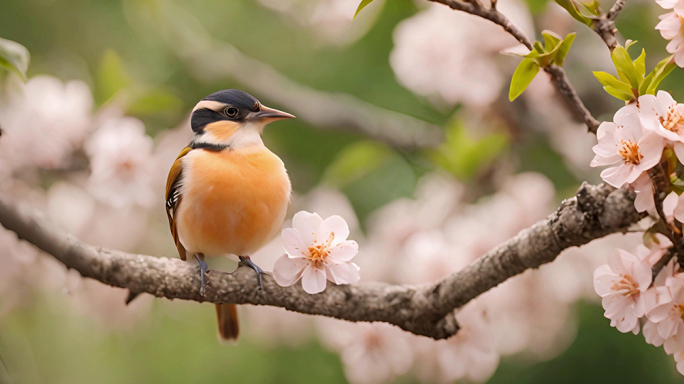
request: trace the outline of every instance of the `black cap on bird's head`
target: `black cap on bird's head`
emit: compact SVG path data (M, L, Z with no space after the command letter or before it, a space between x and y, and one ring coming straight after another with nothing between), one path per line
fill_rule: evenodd
M246 92L234 89L226 89L214 93L202 99L193 110L191 118L191 124L192 130L196 133L201 133L208 124L223 120L233 122L240 124L254 122L264 125L274 121L283 119L294 118L295 116L285 112L263 106L256 98Z

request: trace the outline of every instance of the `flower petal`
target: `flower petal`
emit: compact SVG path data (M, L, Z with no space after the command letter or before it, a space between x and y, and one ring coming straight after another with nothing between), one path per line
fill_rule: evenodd
M335 246L331 247L328 256L336 260L345 262L351 260L358 252L358 245L355 241L351 240L347 240Z
M300 234L296 229L292 228L287 228L283 230L281 235L284 249L288 254L294 258L307 257L309 256L309 252L308 248L304 243Z
M273 276L276 282L281 286L291 286L301 277L304 270L308 264L306 259L300 258L291 258L286 255L282 255L275 263L273 269Z
M294 215L293 220L292 227L298 231L304 243L304 245L308 247L316 244L317 237L322 220L318 214L301 211Z
M317 268L310 265L304 270L302 277L302 286L305 292L310 294L314 294L322 292L326 286L326 274L324 268Z
M353 263L335 262L326 263L326 268L328 273L332 275L332 281L338 284L353 284L359 281L360 278L359 273L359 269L357 265Z
M333 215L325 219L322 223L320 227L319 232L321 238L319 241L326 242L332 232L334 235L334 239L332 243L333 245L338 244L346 240L349 235L349 228L345 220L341 217L337 215Z

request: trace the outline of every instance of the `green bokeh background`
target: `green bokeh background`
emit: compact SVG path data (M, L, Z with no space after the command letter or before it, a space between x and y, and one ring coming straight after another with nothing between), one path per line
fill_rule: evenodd
M191 0L177 4L196 17L215 38L230 42L247 55L267 63L293 80L316 89L348 93L373 104L449 127L449 140L440 151L401 153L356 135L317 130L298 120L279 123L281 127L265 131L266 143L285 160L296 192L304 193L323 181L334 184L349 196L361 220L377 208L398 197L412 195L418 177L437 166L445 168L464 182L477 187L498 156L500 162L514 159L517 171L534 170L545 174L556 184L560 198L569 196L580 184L542 134L528 132L513 134L505 130L472 139L452 117L455 109L436 109L398 84L388 63L395 24L419 11L411 0L388 0L370 32L354 44L342 47L322 45L306 30L254 0ZM0 320L0 383L293 383L346 382L338 356L324 350L313 341L298 348L267 348L244 338L238 347L219 345L216 341L214 312L207 306L157 300L149 316L127 331L104 330L89 318L65 311L67 295L43 293ZM65 79L81 79L89 83L99 105L124 88L135 96L126 111L144 121L151 136L178 125L198 100L219 88L244 88L239 79L205 82L174 54L152 20L131 22L123 0L5 0L0 2L0 37L24 43L33 56L28 76L46 73ZM538 364L521 357L506 357L490 383L667 383L684 381L662 350L645 344L642 336L624 335L610 327L599 306L579 302L576 313L579 326L576 342L560 356ZM665 41L653 30L659 12L650 2L629 3L616 24L622 33L648 48L650 66L664 56ZM611 113L618 104L590 93L588 106L598 117ZM662 85L680 99L684 96L684 71L676 70ZM572 58L579 48L572 47L568 65L573 82L593 82L590 72L572 72ZM528 5L539 16L549 5L544 0L528 0ZM168 306L179 306L175 316L168 316ZM410 376L396 382L412 382ZM262 99L265 104L278 104Z

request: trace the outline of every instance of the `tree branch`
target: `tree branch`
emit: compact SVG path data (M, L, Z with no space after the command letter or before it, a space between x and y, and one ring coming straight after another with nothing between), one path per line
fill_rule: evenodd
M612 51L618 44L615 36L617 32L614 21L625 4L625 0L617 0L608 13L604 14L599 17L594 19L592 26L593 30L601 37L609 49Z
M350 286L330 285L322 294L308 295L299 285L280 288L269 275L263 279L264 290L258 290L254 272L248 268L238 268L234 273L209 272L205 297L200 294L200 281L195 267L178 259L159 258L99 248L83 243L74 237L63 233L34 210L17 206L6 199L0 197L0 223L23 239L52 255L69 268L77 270L82 276L92 278L112 286L129 289L132 294L148 293L158 297L189 300L201 302L247 304L276 306L301 313L327 316L352 321L380 321L396 325L407 331L436 339L448 338L459 330L455 317L450 315L454 310L511 277L554 260L564 249L585 244L593 240L615 232L623 232L643 216L635 211L633 205L634 193L626 189L615 189L606 185L593 186L585 183L574 198L564 201L557 211L489 252L464 269L431 286L405 286L376 283Z
M467 2L460 0L427 0L429 1L444 4L455 10L461 11L481 17L491 21L500 26L506 31L531 50L533 49L532 41L504 15L498 11L495 7L489 8L482 6L477 2ZM590 132L595 134L600 124L593 116L583 103L572 86L563 68L552 64L543 69L551 75L559 91L570 108L574 112L575 117L586 124Z

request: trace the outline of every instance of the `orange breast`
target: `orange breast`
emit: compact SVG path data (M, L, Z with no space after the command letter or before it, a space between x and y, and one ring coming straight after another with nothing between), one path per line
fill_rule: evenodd
M227 254L246 255L255 252L279 232L289 204L291 185L282 161L274 154L264 147L259 146L218 152L203 150L193 150L183 158L183 167L182 202L177 215L179 238L184 247L191 253L203 253L208 256Z

